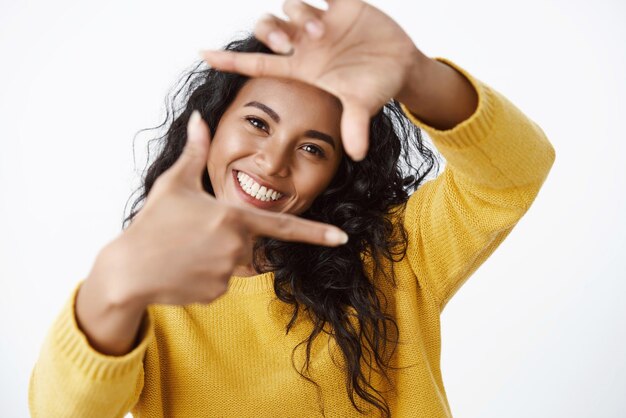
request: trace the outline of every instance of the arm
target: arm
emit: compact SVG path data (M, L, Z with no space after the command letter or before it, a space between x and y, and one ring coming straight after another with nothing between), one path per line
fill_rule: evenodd
M424 75L425 84L421 94L416 90L407 89L401 97L404 111L412 121L426 132L447 161L446 169L438 178L421 186L410 198L405 211L404 225L409 234L409 246L407 252L412 267L419 281L430 290L438 301L442 310L450 299L475 270L487 259L511 231L533 202L554 162L556 152L541 129L503 96L450 61L442 58L435 58L440 64L428 68L441 72ZM478 99L478 106L466 117L472 107L472 93L467 92L469 85ZM442 65L450 69L436 70ZM432 80L441 80L436 85Z
M85 335L93 348L106 355L121 356L131 351L137 344L137 336L142 320L147 313L147 303L138 295L134 295L129 291L114 290L110 278L114 276L124 277L120 267L125 251L124 247L118 247L122 241L116 240L105 247L98 256L92 270L80 289L76 298L75 312L78 326Z
M428 125L438 130L448 130L470 117L476 110L478 103L478 95L471 83L460 73L442 62L429 58L417 53L413 62L407 79L396 98L400 102L418 119L422 121L424 125Z
M117 305L107 303L94 277L91 273L89 278L78 285L54 322L45 340L30 378L29 387L29 409L33 417L65 417L69 416L110 417L123 417L138 400L143 387L143 357L154 336L151 316L146 312L126 312ZM78 302L83 304L84 317L79 316ZM99 350L110 353L117 352L118 356L106 354Z

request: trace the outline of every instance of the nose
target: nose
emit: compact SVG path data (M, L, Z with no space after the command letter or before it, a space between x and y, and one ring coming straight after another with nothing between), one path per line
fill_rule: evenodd
M279 141L267 140L262 148L260 148L255 155L254 160L257 166L268 176L285 177L289 175L290 171L290 163L291 155L289 147L289 141Z

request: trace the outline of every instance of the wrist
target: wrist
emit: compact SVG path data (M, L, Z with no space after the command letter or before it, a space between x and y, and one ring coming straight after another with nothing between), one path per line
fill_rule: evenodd
M405 72L405 79L402 87L396 96L396 100L406 105L409 109L418 108L420 107L419 101L421 101L424 94L424 85L429 82L427 79L434 70L433 67L435 60L428 57L416 49L411 58L408 68Z
M419 70L413 70L413 81L407 81L406 86L398 100L406 106L416 118L425 124L437 130L449 130L469 118L476 110L478 106L478 92L467 78L453 67L437 60L428 58L420 63Z
M104 293L102 295L110 309L123 311L136 312L144 311L149 303L149 295L145 294L140 287L136 286L129 272L127 257L128 257L127 245L120 235L120 237L106 245L99 253L87 280L91 280Z
M103 249L97 258L91 272L78 291L75 308L75 314L77 326L87 339L90 346L100 353L107 355L119 356L129 353L135 346L142 321L146 314L146 306L138 300L130 297L125 293L113 285L115 280L115 272L107 268L110 262L107 250Z

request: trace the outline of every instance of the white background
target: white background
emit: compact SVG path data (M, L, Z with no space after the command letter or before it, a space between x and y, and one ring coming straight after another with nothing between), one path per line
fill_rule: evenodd
M440 0L427 2L383 0L372 2L398 21L427 55L448 57L506 96L544 129L556 150L556 162L533 207L489 260L480 268L448 304L442 316L442 373L454 417L623 417L626 406L626 305L623 300L626 289L626 172L621 166L626 150L623 124L626 119L626 5L619 1L528 0L524 2ZM139 135L136 140L137 168L133 161L133 136L139 130L161 123L165 95L181 73L198 59L199 49L217 48L253 24L264 11L280 14L281 1L109 1L105 2L0 0L0 416L26 417L28 378L46 332L76 283L87 274L99 249L119 233L125 202L138 182L147 135Z

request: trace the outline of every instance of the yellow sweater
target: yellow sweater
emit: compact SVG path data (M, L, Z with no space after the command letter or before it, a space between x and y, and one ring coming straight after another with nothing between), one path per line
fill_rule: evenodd
M273 294L273 272L250 277L231 277L228 292L209 305L194 304L185 306L151 305L141 329L141 343L129 354L117 357L104 355L92 349L76 324L73 306L78 285L48 333L30 379L29 404L32 417L122 417L128 410L138 417L320 417L317 388L297 374L290 359L294 346L308 336L311 329L302 314L288 336L284 330L291 313ZM542 130L502 95L445 58L435 58L462 73L472 83L479 96L477 112L451 130L438 131L403 110L415 124L427 132L448 163L439 177L424 184L411 196L403 215L398 218L409 231L408 257L388 267L395 270L398 287L382 286L398 325L400 342L390 364L409 368L388 371L398 390L385 394L394 417L452 417L440 371L440 315L449 300L504 239L532 204L554 161L555 152ZM344 373L337 366L340 350L326 334L319 334L311 353L311 378L321 386L321 399L327 417L358 417L346 393ZM378 417L377 410L354 395L358 405ZM298 350L294 359L297 367L303 364L304 350ZM385 390L375 374L371 380Z

